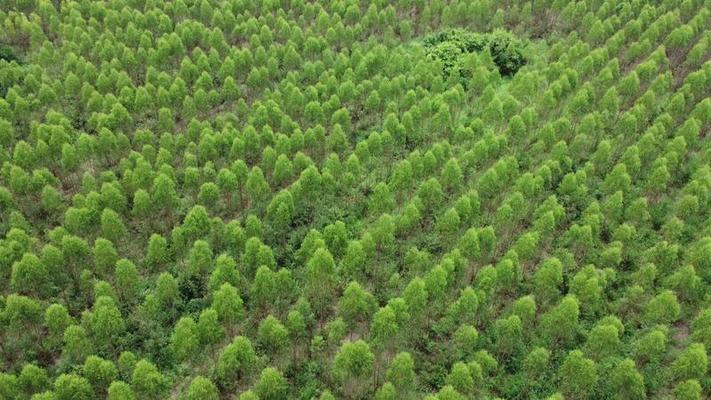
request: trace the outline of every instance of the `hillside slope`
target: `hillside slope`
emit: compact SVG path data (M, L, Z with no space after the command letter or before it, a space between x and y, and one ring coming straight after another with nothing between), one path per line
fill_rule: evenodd
M0 399L35 400L96 399L264 399L701 399L711 397L708 358L711 342L711 1L463 1L143 0L6 0L0 3L0 321Z

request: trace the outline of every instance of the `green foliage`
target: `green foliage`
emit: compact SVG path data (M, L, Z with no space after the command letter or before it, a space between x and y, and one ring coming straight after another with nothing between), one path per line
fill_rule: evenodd
M525 45L523 41L517 38L510 32L499 30L485 34L470 32L460 29L454 29L430 35L422 40L429 57L438 60L442 63L445 75L449 75L453 69L458 71L462 78L467 79L471 78L473 72L464 66L467 54L488 51L494 63L502 75L514 75L526 62L523 52Z
M463 399L703 399L711 397L707 351L711 343L711 230L708 226L711 182L709 131L711 127L709 1L692 0L609 2L378 1L371 2L199 0L103 1L0 0L0 387L0 398L16 400L101 399Z

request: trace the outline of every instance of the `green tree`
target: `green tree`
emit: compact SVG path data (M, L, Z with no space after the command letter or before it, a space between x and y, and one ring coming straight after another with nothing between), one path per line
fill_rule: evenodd
M118 371L114 363L108 360L105 360L97 356L89 356L85 361L82 370L84 375L90 382L94 389L95 393L100 394L107 393L109 386L118 376Z
M220 320L227 326L232 326L244 319L245 315L246 315L243 301L238 292L230 283L223 283L213 297L212 306L217 312Z
M226 333L225 329L221 326L217 312L212 308L207 308L202 311L198 319L198 332L201 345L206 346L212 346L222 341Z
M288 345L288 331L278 319L271 315L270 315L263 319L259 325L258 331L259 343L269 354L277 354Z
M651 325L658 324L668 324L677 320L680 316L681 312L681 308L677 300L676 295L671 291L667 290L660 293L649 301L645 306L644 319L646 323Z
M110 385L108 389L107 400L135 400L136 397L130 385L125 382L121 381L113 381Z
M637 370L634 363L631 359L624 359L614 367L610 380L611 387L616 399L628 399L633 400L646 398L646 392L644 378Z
M134 304L139 300L141 280L137 267L130 261L126 259L121 259L116 262L116 264L114 276L119 296L123 304Z
M342 345L335 357L332 371L335 378L339 382L344 393L348 393L348 397L356 397L370 386L369 378L373 370L374 362L374 356L370 349L369 345L363 340L358 340L354 342L347 342Z
M131 381L131 386L137 398L148 399L161 399L166 397L170 387L170 380L161 374L157 367L149 361L143 359L137 362L133 371Z
M583 399L590 398L595 393L598 380L598 376L597 367L594 361L586 358L580 350L575 350L570 352L559 369L558 373L559 387L565 398L576 399Z
M683 351L679 354L671 366L671 370L674 377L679 380L696 379L701 379L706 376L708 369L708 358L704 344L698 343L692 343Z
M257 361L257 356L250 341L246 337L240 336L236 336L233 340L222 352L219 357L216 367L216 373L222 384L226 387L231 387L252 372Z
M97 268L97 271L103 276L108 276L115 266L117 261L119 260L119 255L112 242L104 238L99 237L95 240L93 249L94 263Z
M193 319L189 317L183 317L176 323L170 340L172 349L178 361L183 362L189 359L193 359L200 349L200 343L197 325Z
M97 298L90 312L85 315L87 325L96 345L102 349L110 349L114 348L115 344L124 332L126 327L125 323L120 311L112 298L107 296L102 296Z
M551 343L556 345L561 344L565 344L574 338L577 332L579 315L580 313L578 299L570 295L562 299L560 303L555 307L542 316L540 328L542 335Z
M470 394L474 389L474 381L466 364L462 362L456 362L452 367L450 372L445 381L447 385L453 387L458 392L462 394Z
M358 282L353 281L346 287L338 304L338 312L348 326L350 330L355 330L362 324L369 320L371 315L375 308L375 299L370 293L364 290Z
M122 242L126 238L127 230L119 214L108 208L103 210L101 217L101 228L102 236L114 242Z
M54 395L57 400L91 400L95 398L94 392L89 382L83 377L73 374L62 374L54 381Z
M335 263L331 254L326 248L318 248L313 254L306 265L307 273L307 278L305 290L308 298L317 313L320 317L324 316L332 301L335 295L336 286L335 271Z
M181 397L181 399L188 400L219 400L219 393L216 386L209 379L202 376L196 376L191 382L186 392Z
M388 381L391 382L400 393L409 393L415 387L416 379L414 360L409 352L399 352L392 360L388 368L386 375Z
M681 382L677 384L673 391L676 400L702 400L702 388L698 380L692 380L694 379Z
M12 266L11 277L11 287L20 294L33 295L37 297L41 297L47 293L49 281L49 271L37 256L31 253L25 253L22 257L20 261L15 262Z
M91 340L89 339L85 329L77 325L70 325L65 329L63 336L63 342L62 355L75 364L81 363L90 355L94 352L94 346Z
M286 398L288 393L289 388L288 383L281 372L277 369L272 367L266 367L261 373L255 385L255 392L260 400L277 400Z

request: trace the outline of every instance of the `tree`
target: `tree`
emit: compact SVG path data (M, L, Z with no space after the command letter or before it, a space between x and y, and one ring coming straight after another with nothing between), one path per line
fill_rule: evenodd
M83 374L93 386L95 393L100 394L107 393L109 386L118 376L118 371L115 365L111 361L105 360L97 356L89 356L85 361L83 368Z
M108 276L109 274L115 266L117 261L119 260L119 256L112 242L104 238L99 237L95 240L93 252L94 256L94 263L99 273L103 276Z
M261 371L260 376L255 385L255 392L260 400L278 400L286 398L288 393L289 387L287 382L282 373L277 369L272 367L268 367Z
M213 297L212 306L217 312L220 320L228 326L232 326L242 320L245 316L244 304L236 289L229 283L223 283Z
M343 344L334 359L333 370L334 377L342 384L343 393L349 393L349 396L357 397L357 393L361 393L366 388L370 386L369 379L373 369L374 357L368 344L362 340L358 340L354 342L347 342Z
M176 324L170 339L172 349L178 361L183 362L194 357L200 348L200 344L197 325L193 319L189 317L182 317Z
M88 381L83 377L73 374L62 374L54 381L54 395L57 400L93 400L95 397L94 391Z
M24 365L17 378L17 382L20 388L26 393L38 393L48 388L50 381L47 372L43 369L33 364L28 364Z
M273 316L270 315L263 319L259 325L258 332L259 341L262 347L270 354L275 354L279 352L288 345L288 332L281 322Z
M63 336L64 345L61 354L75 364L82 363L87 357L93 353L93 344L86 332L83 328L77 325L70 325L65 329Z
M703 343L707 347L711 346L711 308L705 308L699 312L692 324L691 330L692 332L692 339L697 342Z
M388 305L380 308L373 316L371 324L371 337L374 345L387 351L392 351L396 344L400 333L401 327L398 323L397 316L394 311L393 308Z
M336 285L335 274L335 263L331 254L326 248L318 248L308 262L306 266L307 270L307 280L305 290L308 297L317 314L321 317L324 316L335 294Z
M455 191L460 188L463 182L463 174L460 166L458 162L455 158L450 158L447 162L443 168L440 180L442 183L445 190L451 193Z
M216 386L208 379L202 376L196 376L191 382L187 390L180 399L187 400L219 400L219 393Z
M389 382L386 382L379 388L375 394L375 400L393 400L397 399L397 392L393 384Z
M681 308L673 291L667 290L660 293L649 301L645 307L644 320L648 325L661 324L668 324L675 321L680 317Z
M495 330L496 351L506 359L519 354L522 350L524 345L523 336L523 326L520 317L517 315L513 315L507 318L498 319L495 323L494 332Z
M144 261L150 269L154 269L168 262L169 258L167 240L163 236L156 234L152 234L149 239Z
M694 379L681 382L677 384L673 391L676 400L702 400L702 388L698 380L692 380Z
M577 332L579 313L579 304L577 299L573 296L569 295L564 298L557 306L545 314L543 316L540 324L540 328L543 335L549 342L555 345L566 343L573 339Z
M371 314L375 307L375 299L370 293L362 289L358 282L353 281L346 287L338 304L339 315L344 319L350 330L357 329L363 323L369 320Z
M245 186L246 192L250 199L254 207L257 207L265 201L271 190L263 175L262 169L256 166L249 172Z
M476 228L470 228L463 234L459 240L458 244L458 248L462 253L470 262L474 262L480 257L481 253L479 245L479 240L478 233Z
M570 352L559 369L558 373L559 383L559 387L566 399L583 399L590 398L595 392L598 381L597 367L593 361L584 357L583 353L579 350L575 350Z
M416 376L414 370L415 366L412 356L407 352L400 352L392 360L386 374L387 380L393 384L399 393L407 393L414 388Z
M114 381L109 385L108 391L107 400L135 400L136 397L132 390L130 385L125 382L121 381Z
M612 372L610 384L616 399L628 399L633 400L646 398L646 393L644 381L644 377L637 371L633 360L629 359L624 359L615 366Z
M216 367L216 373L222 384L226 387L231 387L250 373L253 369L257 361L257 357L250 341L246 337L240 336L236 336L233 340L222 352L219 357Z
M659 327L654 329L637 340L633 345L633 353L637 362L643 364L648 362L655 363L660 361L666 349L667 343L667 330L663 327Z
M683 351L678 355L671 367L672 374L677 380L700 379L706 376L708 369L708 358L704 344L698 343L692 343Z
M14 290L21 294L33 295L39 297L43 296L47 292L49 280L49 272L46 267L37 256L31 253L25 253L20 261L15 262L12 266L11 279L11 285Z
M141 280L136 266L130 261L126 259L122 259L117 261L115 269L115 280L119 296L123 304L135 304L139 299Z
M348 245L348 234L346 225L341 221L336 221L336 222L325 227L323 233L324 239L329 250L336 258L342 257Z
M157 367L149 361L142 359L136 363L131 380L131 386L137 398L155 400L165 398L170 387L170 380L161 374Z
M551 352L545 348L541 347L537 347L530 351L523 361L523 371L528 379L532 382L537 381L547 370L550 362Z
M96 299L91 311L85 315L86 321L95 343L100 349L110 349L114 347L119 337L125 331L125 323L120 311L111 297L105 296L101 296Z
M119 214L109 208L105 208L101 215L101 228L102 236L112 241L117 242L123 241L127 235L127 231Z
M456 362L453 366L445 381L447 385L449 385L454 388L458 392L464 394L470 394L474 389L474 381L466 364L462 362Z
M380 182L374 187L368 203L368 209L371 215L377 215L389 212L395 207L395 201L388 185L383 182Z
M617 327L607 324L599 324L590 331L585 347L586 349L586 353L596 360L601 360L607 357L616 355L619 350L620 345L619 332Z

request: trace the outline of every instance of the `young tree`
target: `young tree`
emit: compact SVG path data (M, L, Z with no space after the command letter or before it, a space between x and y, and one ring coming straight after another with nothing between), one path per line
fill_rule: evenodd
M110 385L107 392L107 400L135 400L136 398L130 385L125 382L121 381L113 381Z
M406 394L413 390L416 378L414 362L412 356L407 352L400 352L392 360L386 374L387 380L393 384L399 393Z
M196 376L191 382L186 392L180 398L184 400L219 400L219 393L215 384L208 379L202 376Z
M646 398L646 392L644 378L637 370L633 360L629 359L624 359L615 366L612 372L610 383L613 393L615 393L615 398L620 399L628 399L633 400Z
M220 321L227 326L230 327L243 320L245 316L244 303L237 290L229 283L223 283L213 297L212 306L218 314Z
M93 338L94 343L101 349L110 350L115 348L115 344L123 333L126 327L125 323L120 311L112 298L105 296L101 296L96 299L91 311L85 314L86 323Z
M579 312L580 314L578 299L574 296L568 295L554 308L542 316L539 330L540 329L543 336L553 345L561 345L569 342L575 337L578 326Z
M97 394L102 394L107 393L109 386L118 376L118 371L114 363L108 360L105 360L97 356L89 356L85 361L82 370L84 375L89 381Z
M217 312L212 308L205 308L200 314L198 321L198 332L201 345L210 348L224 339L226 332L220 323Z
M270 315L263 319L259 325L258 331L259 343L269 354L277 354L288 345L288 331L280 321L273 316Z
M288 393L289 388L288 383L281 372L277 369L272 367L268 367L261 371L260 376L255 385L254 391L260 400L278 400L286 398Z
M336 379L341 385L342 391L350 396L356 397L370 386L369 378L373 370L374 358L369 346L364 340L358 340L357 341L344 343L335 357L332 371Z
M94 260L94 264L97 268L97 272L102 276L108 276L115 266L117 261L119 260L119 256L112 242L104 238L99 237L95 241L93 250Z
M91 400L95 398L94 392L88 381L83 377L73 374L62 374L54 381L54 395L57 400Z
M374 297L368 292L363 289L358 282L353 281L346 287L338 304L338 312L348 326L349 330L353 331L361 326L360 325L369 320L372 313L376 305Z
M696 379L701 379L706 376L708 369L708 358L704 344L698 343L692 343L683 351L678 355L671 367L671 370L674 377L679 380Z
M65 357L74 364L80 364L90 355L94 352L94 345L83 328L77 325L70 325L65 329L63 336L63 341L64 345L62 349L62 356Z
M164 398L167 394L170 387L170 380L161 374L157 367L149 361L142 359L136 363L131 380L131 386L137 398L156 400Z
M32 295L36 297L42 297L47 293L49 281L49 272L46 267L37 256L31 253L25 253L20 260L16 262L12 265L11 278L11 286L13 290L20 294Z
M335 295L336 286L335 265L332 255L326 248L318 248L308 262L306 266L307 270L307 280L305 289L307 296L319 317L323 317L326 313Z
M702 400L702 388L698 380L691 379L681 382L674 388L673 392L675 399L680 400Z
M558 373L559 381L559 387L566 399L586 399L591 397L595 393L598 380L598 376L596 364L592 360L585 358L582 352L578 350L575 350L570 352L559 369Z
M197 325L193 319L189 317L182 317L176 324L170 339L172 349L178 361L183 362L194 358L197 353L200 349L200 343Z
M240 336L236 336L233 340L223 351L219 357L216 367L216 373L222 385L226 387L232 387L241 380L253 371L257 360L257 356L250 341L246 337Z
M681 308L673 291L667 290L660 293L649 301L645 307L644 320L648 325L661 324L668 324L675 321L680 317Z
M114 242L122 242L126 238L127 232L126 227L125 227L119 214L109 208L105 208L101 215L101 228L102 236Z

